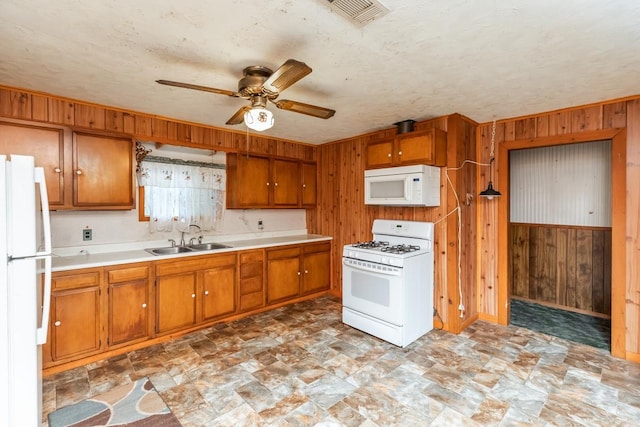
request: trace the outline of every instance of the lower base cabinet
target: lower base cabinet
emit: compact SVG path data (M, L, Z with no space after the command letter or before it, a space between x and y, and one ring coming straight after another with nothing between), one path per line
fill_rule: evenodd
M312 244L290 245L274 248L191 256L181 258L57 272L53 272L49 334L47 342L43 347L43 367L52 372L83 364L90 360L96 360L105 352L114 355L144 345L145 341L171 334L179 334L203 326L267 308L271 304L279 306L330 289L330 241Z
M52 274L52 285L49 332L47 342L43 348L43 365L55 364L88 356L98 353L102 350L101 329L101 295L102 277L100 268L62 274L56 273Z
M146 339L151 335L150 324L150 295L149 284L152 273L152 264L137 264L105 269L108 286L108 335L107 344L110 348L124 344Z

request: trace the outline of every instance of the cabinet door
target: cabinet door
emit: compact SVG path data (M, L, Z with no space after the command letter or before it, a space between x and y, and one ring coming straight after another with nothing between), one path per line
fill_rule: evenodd
M294 207L298 206L299 184L300 180L299 169L299 163L295 161L276 159L273 163L272 175L273 179L273 206L285 206Z
M47 192L50 205L54 210L56 206L64 204L64 181L63 177L64 165L64 130L60 128L54 128L31 126L14 123L0 122L0 154L14 154L34 156L36 166L43 167L47 184Z
M109 345L112 346L125 342L147 337L148 333L148 283L145 279L140 281L121 283L109 285Z
M204 321L218 317L235 313L236 309L236 272L235 265L229 265L210 269L202 271L202 312Z
M227 154L227 208L267 207L269 204L269 192L271 187L270 176L270 158L234 153Z
M446 166L446 132L438 129L433 129L415 135L396 137L396 144L395 161L399 164L423 164L441 166Z
M98 352L101 348L100 331L100 294L99 287L80 288L53 292L51 300L51 351L53 360L77 358Z
M305 254L303 258L303 267L302 294L316 292L329 289L330 285L330 251L317 253Z
M109 207L113 209L133 209L133 143L131 139L87 134L75 132L73 138L74 166L73 165L74 190L73 205L81 207Z
M157 332L160 333L190 326L196 324L196 272L187 273L165 276L156 279L157 319L156 324Z
M315 207L317 203L317 167L315 163L301 163L301 202L304 207Z
M392 165L393 140L386 140L388 141L377 142L368 144L366 150L366 164L367 168L372 168L390 166Z
M300 267L300 253L299 249L288 249L286 250L272 251L268 254L267 271L267 302L270 303L294 297L299 295L301 274Z

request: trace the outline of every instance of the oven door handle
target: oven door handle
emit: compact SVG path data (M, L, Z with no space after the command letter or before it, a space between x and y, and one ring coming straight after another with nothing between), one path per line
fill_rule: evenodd
M343 266L357 270L368 272L381 275L394 276L400 276L402 272L401 269L395 267L391 267L390 266L391 270L385 270L368 267L373 264L367 262L367 265L355 265L347 259L343 258Z

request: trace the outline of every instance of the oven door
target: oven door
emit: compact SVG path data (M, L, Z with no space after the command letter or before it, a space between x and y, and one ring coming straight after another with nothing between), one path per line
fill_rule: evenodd
M403 284L403 269L344 257L343 262L343 306L353 310L397 326L403 326L404 313Z

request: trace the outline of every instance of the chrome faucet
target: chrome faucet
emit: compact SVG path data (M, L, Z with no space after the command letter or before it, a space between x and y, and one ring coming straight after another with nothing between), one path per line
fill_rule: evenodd
M189 231L191 227L194 227L198 229L199 230L201 230L201 227L195 224L190 224L188 227L187 231L182 231L181 234L180 242L180 246L185 246L186 244L185 239L184 237L185 233ZM189 240L191 245L194 239L195 238L193 238Z

